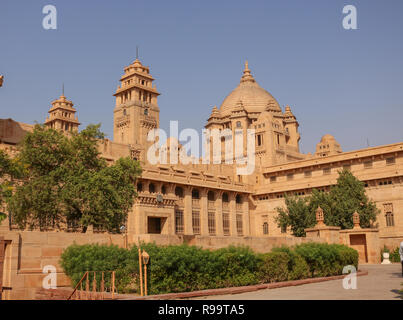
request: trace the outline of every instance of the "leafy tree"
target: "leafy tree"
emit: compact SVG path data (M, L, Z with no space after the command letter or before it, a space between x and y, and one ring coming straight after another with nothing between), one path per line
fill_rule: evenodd
M11 194L12 190L12 186L14 183L14 179L19 177L21 168L15 160L10 158L4 150L0 150L0 205L2 205L5 199L7 199ZM8 216L4 213L0 211L0 222Z
M374 202L369 200L365 192L364 183L360 182L349 170L344 170L339 173L339 177L336 185L331 188L330 193L331 205L330 214L325 215L325 223L332 226L338 226L345 230L353 227L352 215L356 210L359 214L360 218L360 227L369 228L376 219L376 216L379 212Z
M278 214L276 220L279 226L283 229L290 227L293 235L300 237L305 235L304 229L315 225L315 214L311 211L310 211L308 199L304 198L292 197L286 196L285 199L286 208L277 208Z
M360 226L366 228L371 227L379 211L373 201L370 201L366 195L364 185L348 170L339 171L339 176L336 185L332 186L329 193L319 191L315 189L312 192L311 196L303 198L290 197L286 197L285 202L286 208L277 208L278 215L276 220L280 228L290 227L294 236L305 236L305 228L313 227L316 223L315 216L316 211L319 206L325 211L325 224L332 226L337 226L343 229L349 229L353 227L352 215L356 210L360 216Z
M49 227L59 227L65 223L82 226L84 233L86 228L91 225L115 232L119 232L119 228L123 223L136 195L135 188L135 182L141 171L139 163L129 158L121 158L112 165L108 166L105 159L101 158L98 149L98 143L104 136L99 129L100 125L90 125L79 133L73 132L67 136L61 132L36 124L32 133L27 134L21 145L17 160L23 167L21 181L7 203L15 222L22 228L27 225L32 228L45 229Z

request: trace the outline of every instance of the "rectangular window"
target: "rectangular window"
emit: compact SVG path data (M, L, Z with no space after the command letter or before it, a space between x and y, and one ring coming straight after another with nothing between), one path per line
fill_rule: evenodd
M269 223L265 222L263 224L263 233L264 235L268 235L269 233L269 229L268 224Z
M395 164L395 157L389 157L387 158L386 159L386 163L387 165L391 165Z
M367 169L372 168L373 164L371 160L367 161L364 161L364 168Z
M331 168L324 168L323 170L323 174L326 175L332 174L331 173Z
M200 213L197 211L193 211L192 214L192 222L193 234L200 234Z
M258 136L257 134L257 146L261 146L263 143L263 137L260 133Z
M287 227L285 226L281 226L281 233L286 233L287 231Z
M273 182L271 183L276 182L276 176L271 176L270 178L270 182Z
M386 226L390 227L394 226L394 217L392 212L388 212L385 214L386 222Z
M215 235L216 233L216 225L215 216L215 212L208 212L208 230L210 235Z
M293 180L294 176L293 174L287 174L287 180Z
M183 234L184 230L184 224L183 215L183 211L175 211L175 230L176 234Z
M237 234L239 236L243 236L243 223L242 216L241 214L237 214L236 216L236 220Z
M311 177L312 176L312 172L310 171L305 171L304 173L304 177L307 178Z
M230 224L229 213L227 212L223 212L223 232L225 236L231 235L230 234Z

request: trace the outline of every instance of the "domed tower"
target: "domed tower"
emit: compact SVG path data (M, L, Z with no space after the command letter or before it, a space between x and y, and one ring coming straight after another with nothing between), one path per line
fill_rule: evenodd
M260 86L253 77L246 61L242 76L239 84L224 100L219 109L214 107L206 125L206 129L230 130L233 138L237 129L243 130L243 145L244 157L247 153L247 129L255 129L255 146L256 168L263 167L285 162L303 159L307 157L299 152L299 144L300 136L298 130L298 123L289 106L287 106L284 113L276 99L267 91ZM221 150L223 150L225 143L222 139L221 144ZM236 142L234 137L233 146L235 152ZM227 135L222 134L222 138L225 139ZM210 143L211 147L215 143Z
M118 87L115 93L116 101L114 112L114 142L132 145L132 149L139 150L141 161L145 161L148 148L152 143L147 141L148 132L153 129L159 128L159 108L157 102L158 92L155 85L153 85L154 78L150 74L149 67L144 66L137 58L133 63L124 68L124 73L120 80L121 84Z
M323 157L335 154L342 153L342 150L340 145L331 134L327 134L322 137L320 141L316 146L315 156Z
M66 132L73 131L77 131L80 124L77 117L75 116L76 110L73 106L74 104L65 97L63 93L59 98L51 102L52 106L48 112L49 114L45 121L45 125L49 127L57 130L61 130Z

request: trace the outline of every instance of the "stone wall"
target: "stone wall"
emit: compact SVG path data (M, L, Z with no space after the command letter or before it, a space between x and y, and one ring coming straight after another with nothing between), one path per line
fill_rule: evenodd
M74 243L79 244L113 244L122 247L125 245L125 238L121 235L100 234L53 232L17 231L0 231L0 236L6 241L5 258L3 277L3 299L35 299L35 290L42 287L42 283L45 275L42 271L45 266L51 265L56 267L58 287L70 287L70 280L63 272L59 264L60 256L63 250Z

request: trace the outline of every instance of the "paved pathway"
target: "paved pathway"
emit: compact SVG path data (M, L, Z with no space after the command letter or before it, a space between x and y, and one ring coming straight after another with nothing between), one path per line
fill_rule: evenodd
M386 300L403 299L403 294L399 294L398 290L403 290L403 278L401 274L401 264L393 264L389 265L360 265L359 270L368 270L368 275L357 277L357 289L353 290L345 290L342 285L342 280L335 280L312 284L274 289L267 289L246 293L230 295L225 295L196 298L197 299L226 300L248 300L252 299L261 300L280 300L284 299L295 300L375 300Z

